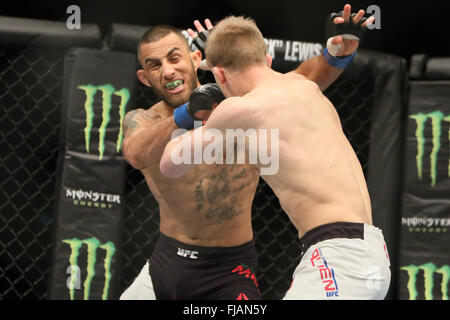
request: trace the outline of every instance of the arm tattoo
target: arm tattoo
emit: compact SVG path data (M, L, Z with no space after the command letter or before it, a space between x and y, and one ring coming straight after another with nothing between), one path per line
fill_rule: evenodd
M137 115L143 111L140 110L133 110L129 112L128 112L125 117L123 123L123 133L124 131L125 135L129 135L133 133L133 132L139 125L135 118L136 116Z

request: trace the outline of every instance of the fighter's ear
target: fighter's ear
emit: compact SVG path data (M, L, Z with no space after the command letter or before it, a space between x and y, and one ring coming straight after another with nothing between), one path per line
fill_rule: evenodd
M190 51L191 58L195 67L195 68L197 71L199 67L202 60L202 54L200 50Z
M145 85L149 87L151 87L151 85L146 76L145 77L145 73L143 69L139 69L137 72L137 78Z
M272 64L273 58L270 54L266 54L266 61L269 68L271 68Z
M226 77L225 72L223 68L218 66L216 66L212 68L212 72L213 72L216 78L216 80L219 80L221 84L224 84L226 81Z

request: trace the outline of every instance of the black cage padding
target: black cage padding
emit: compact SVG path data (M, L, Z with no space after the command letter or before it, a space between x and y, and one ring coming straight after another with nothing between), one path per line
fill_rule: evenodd
M101 36L99 27L94 24L83 24L81 30L71 30L67 28L66 23L60 22L41 20L0 16L0 37L2 46L33 45L38 45L46 47L56 47L65 48L79 46L97 48L101 48Z
M121 126L128 106L134 104L132 98L135 82L135 60L133 54L82 48L73 48L66 53L64 65L62 122L56 185L54 259L50 284L50 299L116 299L120 294L117 290L120 271L121 231L122 225L123 197L126 169L126 165L120 150L123 134ZM86 281L82 291L80 284L81 280Z

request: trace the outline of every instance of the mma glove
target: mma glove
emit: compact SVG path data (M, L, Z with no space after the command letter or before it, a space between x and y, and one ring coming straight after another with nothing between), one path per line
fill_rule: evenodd
M197 48L197 49L201 51L203 59L204 57L205 59L205 47L206 41L210 33L209 31L205 30L203 31L198 33L198 36L194 38L192 42Z
M219 103L226 98L225 97L216 83L210 83L199 87L194 90L190 96L189 101L175 109L173 114L174 120L177 126L181 128L189 130L194 128L194 121L203 121L195 117L195 113L201 110L212 110L213 103Z
M351 63L357 51L356 49L353 54L345 56L335 56L340 48L340 45L333 45L332 42L333 37L340 35L345 39L359 40L360 41L367 27L361 25L368 19L363 17L358 23L353 23L353 17L357 14L355 13L351 14L350 20L342 23L336 24L332 21L337 17L343 17L343 11L337 13L331 13L326 22L326 31L325 38L327 39L326 48L323 53L324 57L331 66L338 68L345 68Z

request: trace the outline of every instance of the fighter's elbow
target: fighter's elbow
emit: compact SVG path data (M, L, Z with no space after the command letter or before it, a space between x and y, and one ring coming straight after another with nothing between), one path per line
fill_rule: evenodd
M142 158L141 153L129 143L124 143L122 147L122 153L124 157L125 160L134 168L139 170L145 168L146 165Z
M137 158L133 157L129 157L131 158L126 158L127 162L134 168L138 170L144 169L145 167L144 163Z

